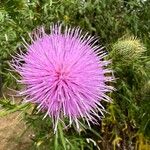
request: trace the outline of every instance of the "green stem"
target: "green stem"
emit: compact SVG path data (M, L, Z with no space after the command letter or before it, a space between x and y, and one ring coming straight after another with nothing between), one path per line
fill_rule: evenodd
M58 131L56 131L54 143L54 150L58 150Z
M58 131L60 135L61 142L63 146L64 150L66 150L66 146L65 139L62 128L60 121L58 124Z

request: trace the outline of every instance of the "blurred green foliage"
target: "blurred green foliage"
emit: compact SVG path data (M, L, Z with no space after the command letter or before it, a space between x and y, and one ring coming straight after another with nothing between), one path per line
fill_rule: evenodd
M148 0L67 0L1 0L0 5L0 75L3 81L3 87L17 87L16 81L12 76L9 70L8 61L11 60L11 55L19 51L19 48L22 48L22 42L21 37L24 37L28 42L29 40L28 33L39 26L43 25L48 29L51 23L60 21L60 22L74 26L79 26L90 33L99 37L101 45L105 46L109 53L109 57L113 62L111 66L117 79L114 85L117 90L112 94L110 95L114 100L112 104L104 104L108 109L108 113L104 119L100 122L100 126L92 126L92 129L82 130L80 134L75 131L73 127L68 129L59 130L58 134L54 135L51 129L51 122L49 118L42 120L43 114L37 114L36 107L30 112L25 112L25 119L30 128L32 128L35 133L35 137L33 137L33 147L30 149L47 149L51 146L51 149L68 149L75 150L84 149L89 150L101 148L105 150L118 149L137 149L142 150L149 149L150 145L149 141L150 137L150 65L150 18L150 4ZM6 110L6 113L2 112L1 114L5 114L20 110L22 111L26 110L22 104L12 105L9 101L1 100L0 103L2 107ZM137 39L132 37L137 37Z

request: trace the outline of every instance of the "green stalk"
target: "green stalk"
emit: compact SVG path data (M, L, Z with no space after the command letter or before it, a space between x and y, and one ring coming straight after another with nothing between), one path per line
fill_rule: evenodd
M56 131L54 142L54 150L58 150L58 131Z
M61 142L63 146L64 150L66 150L66 144L65 139L62 128L60 121L58 124L58 131L60 135Z

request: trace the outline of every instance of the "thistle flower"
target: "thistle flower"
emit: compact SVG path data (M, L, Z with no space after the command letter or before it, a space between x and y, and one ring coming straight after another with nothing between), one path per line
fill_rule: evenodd
M124 36L116 42L113 46L112 49L113 57L118 60L125 61L123 62L129 63L133 61L138 60L145 51L145 47L143 45L140 41L140 40L133 36Z
M20 74L21 80L17 81L26 86L26 88L20 92L20 95L25 95L25 102L29 102L37 104L39 111L45 111L45 117L49 115L52 119L54 127L55 132L57 128L58 121L68 117L69 121L69 124L75 123L78 130L80 123L80 118L84 120L90 125L89 121L94 123L98 123L97 120L101 118L99 111L103 115L104 108L101 104L101 101L104 100L109 102L112 100L105 93L113 91L113 87L107 85L106 82L113 80L113 76L108 76L112 71L106 68L110 61L105 61L103 60L106 54L99 45L96 45L97 41L95 37L91 36L87 33L83 33L80 28L75 28L67 27L63 28L61 24L55 24L50 27L50 34L46 34L43 28L37 30L31 35L30 33L29 35L32 41L32 44L27 44L25 41L26 53L17 54L17 56L13 58L12 64L13 68Z

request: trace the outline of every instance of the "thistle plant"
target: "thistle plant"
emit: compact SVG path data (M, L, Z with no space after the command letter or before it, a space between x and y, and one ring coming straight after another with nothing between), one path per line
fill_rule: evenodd
M100 43L106 46L109 52L109 57L112 61L111 67L114 72L117 79L115 85L117 91L110 94L110 96L113 100L113 103L108 104L99 100L100 103L106 108L109 113L105 113L105 118L99 121L100 125L92 125L90 121L91 129L88 128L81 130L80 134L74 130L74 126L63 129L64 139L67 149L78 150L84 149L89 150L98 149L93 142L88 143L85 139L92 138L101 149L149 149L150 141L148 141L150 138L150 86L150 62L149 58L150 52L149 50L150 46L149 34L150 28L149 24L150 4L148 0L139 1L105 0L86 0L82 1L72 0L52 0L48 1L42 0L33 1L29 0L2 0L0 3L0 55L0 76L2 79L0 85L3 85L2 96L5 97L0 97L0 116L11 115L10 113L20 111L28 127L34 132L34 136L30 138L33 140L34 149L45 150L50 149L63 150L65 149L62 144L59 132L54 135L52 127L52 121L48 114L44 120L41 120L47 111L46 109L39 111L36 108L41 104L34 101L25 104L20 102L18 104L18 99L9 96L11 92L6 88L8 87L17 90L26 87L27 89L27 85L24 86L17 84L9 69L8 63L12 59L10 55L14 55L18 50L21 45L20 36L23 36L29 43L30 39L28 37L27 33L32 31L37 26L43 24L46 26L46 33L50 22L55 22L59 20L64 23L75 26L79 26L88 31L93 35L98 35L100 38ZM19 148L12 148L15 149L23 148L26 145L21 137L20 140L23 145L18 144ZM61 119L68 125L68 116L62 116ZM135 38L126 36L120 39L119 38L128 33L138 38ZM32 38L36 43L36 38L33 33ZM86 127L86 125L79 117L78 118ZM55 136L59 138L54 143ZM28 49L28 48L22 50L26 53ZM0 145L5 144L2 139ZM25 61L22 60L21 64L24 65ZM6 143L9 147L12 144ZM32 149L30 146L25 149ZM14 72L15 78L18 78ZM64 33L64 29L62 29L62 33ZM92 130L96 130L93 134ZM6 133L11 128L9 127ZM14 138L17 137L14 133ZM138 39L139 39L143 42L141 43ZM148 50L144 52L146 48Z
M141 143L141 134L145 136L149 137L150 133L149 127L150 125L149 117L150 115L149 106L150 108L149 97L150 93L149 92L149 79L150 75L149 64L149 57L145 55L146 53L146 49L139 39L132 36L130 37L124 36L123 38L119 39L116 43L112 45L112 51L110 52L110 56L112 59L113 64L112 66L115 71L115 77L117 78L116 82L116 86L117 92L112 94L114 100L113 104L109 106L110 117L109 116L102 120L103 130L103 138L108 142L104 144L103 149L111 149L113 142L114 149L131 149L132 146L136 149L141 149L141 144L137 145L134 143ZM147 148L149 144L147 141Z
M24 89L18 93L22 96L25 96L24 101L36 104L39 111L45 112L44 118L48 116L52 118L54 133L57 129L58 121L62 121L66 118L70 119L69 120L69 125L75 123L76 128L79 129L81 124L80 123L80 118L86 121L90 127L90 122L97 125L99 118L103 115L104 108L101 103L102 100L109 102L111 102L111 98L107 96L106 92L111 92L114 88L105 83L111 81L115 78L111 74L112 70L105 68L111 62L107 61L103 61L106 54L99 45L96 44L98 40L97 38L85 33L79 28L72 28L67 26L63 28L61 24L55 24L50 27L50 34L48 34L44 31L44 27L37 29L31 34L29 34L32 42L31 44L25 43L26 53L21 52L15 56L11 64L15 71L20 74L21 78L18 82L25 85L25 89ZM99 113L103 114L101 115L100 117Z

